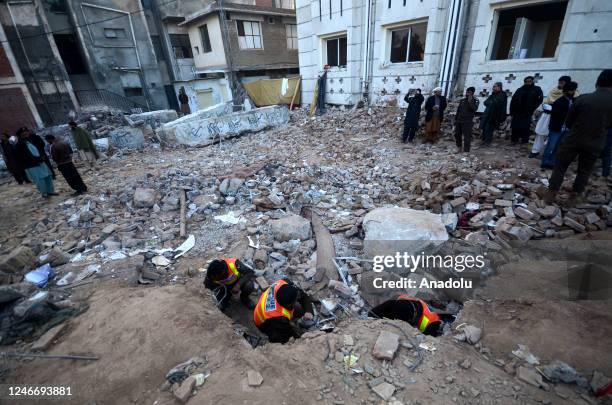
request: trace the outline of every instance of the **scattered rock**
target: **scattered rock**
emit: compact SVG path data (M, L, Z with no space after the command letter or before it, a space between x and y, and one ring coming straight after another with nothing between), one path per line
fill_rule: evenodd
M395 391L395 386L389 383L385 382L384 382L380 384L379 384L372 388L373 391L384 400L387 401L392 397Z
M48 349L59 335L65 330L67 326L66 321L50 329L46 332L37 340L32 344L31 351L44 350Z
M374 346L372 354L376 358L380 360L392 360L398 348L399 344L399 336L394 333L386 331L381 331Z
M291 215L275 220L270 221L270 229L275 240L282 242L298 239L303 241L311 238L311 225L309 221L299 215L291 214Z
M137 188L135 191L133 200L135 208L152 208L156 201L156 192L154 189L146 188Z
M196 384L196 378L193 376L188 376L173 392L174 396L182 403L187 403L192 394Z
M6 255L0 256L0 271L8 273L18 273L24 270L31 270L35 265L37 260L35 254L29 247L23 246L19 246L8 254Z
M264 380L262 375L258 372L254 370L248 370L247 373L247 378L249 386L260 386L263 382Z

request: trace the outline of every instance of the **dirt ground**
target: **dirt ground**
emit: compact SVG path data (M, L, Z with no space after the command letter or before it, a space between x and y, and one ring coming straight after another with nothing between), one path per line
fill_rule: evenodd
M526 384L504 368L518 344L527 345L543 364L553 360L563 360L588 377L596 370L612 377L612 300L568 301L562 280L566 270L553 260L532 260L507 264L478 291L478 298L467 302L454 326L466 322L483 328L483 339L477 347L454 341L451 335L438 338L425 338L436 350L424 352L424 359L414 372L406 366L415 362L414 344L424 337L405 323L379 320L343 319L332 333L312 332L286 345L269 344L254 350L235 330L233 320L216 310L209 292L203 289L201 274L151 286L128 286L120 280L104 279L82 288L74 299L89 303L88 311L68 321L68 326L47 354L87 354L100 358L95 362L48 359L5 360L2 383L70 385L75 396L70 403L97 404L177 404L171 392L160 390L168 370L194 356L204 357L210 376L188 403L193 404L227 403L370 404L384 403L367 384L377 374L397 387L390 404L592 404L598 401L570 384L551 384L547 390ZM257 143L267 151L260 159L298 161L347 167L360 164L349 152L343 155L325 152L336 140L295 130L302 137L287 144L287 135L277 138L272 131L249 135L250 141L239 139L227 142L228 162L222 166L207 166L207 159L218 152L217 147L132 153L83 174L84 180L100 193L107 191L95 185L108 183L127 184L131 178L148 174L154 176L185 161L201 162L200 176L229 172L232 159L240 160L240 153ZM61 197L45 202L28 186L0 185L0 246L9 250L31 236L34 222L51 213L57 204L68 199L69 190L63 181L56 181ZM398 165L425 175L438 169L439 163L429 157L429 149L399 144L399 135L356 138L354 134L339 132L337 136L357 149L366 148L373 154L391 150ZM473 154L486 161L536 169L538 161L526 159L526 150L475 149ZM402 346L392 362L373 360L371 352L378 335L383 329L401 335ZM198 268L219 252L211 238L183 257L182 268ZM193 232L223 238L223 250L230 251L245 239L205 220ZM452 159L467 159L466 155L454 155L455 145L448 137L432 148L447 151ZM256 389L246 384L246 371L257 370L265 381ZM357 354L357 364L345 368L343 355ZM354 344L346 344L348 334Z

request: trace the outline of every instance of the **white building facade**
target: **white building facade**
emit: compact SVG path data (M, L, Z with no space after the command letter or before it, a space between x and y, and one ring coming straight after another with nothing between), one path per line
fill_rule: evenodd
M545 93L555 86L560 75L570 75L579 85L579 92L592 92L598 72L612 66L612 1L606 0L309 0L297 0L297 12L300 72L302 76L302 103L312 102L316 82L325 65L330 65L327 78L325 102L330 104L351 105L363 100L373 105L403 104L403 97L410 89L421 88L425 94L441 85L449 96L462 93L466 87L473 86L482 97L489 95L494 82L502 82L509 95L522 85L524 76L533 75Z

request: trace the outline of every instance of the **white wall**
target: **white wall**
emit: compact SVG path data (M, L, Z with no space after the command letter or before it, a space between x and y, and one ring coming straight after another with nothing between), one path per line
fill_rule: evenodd
M224 102L231 101L231 92L228 80L224 78L222 79L200 79L187 82L175 83L176 94L177 94L181 86L184 86L189 99L189 103L191 111L194 112L205 108L205 106L200 106L198 102L197 93L198 90L212 90L214 102L215 104Z
M193 51L195 65L196 69L219 68L224 68L226 65L226 61L219 19L216 13L194 23L188 27L188 31ZM202 53L202 41L199 28L205 24L207 25L212 51L207 53ZM199 53L194 49L198 46Z
M485 90L490 92L494 82L500 81L512 92L522 85L523 76L538 74L542 77L537 83L546 93L555 86L559 76L568 74L579 83L579 91L583 93L592 91L597 76L601 70L612 67L612 0L570 0L556 53L553 58L510 60L489 60L489 51L492 46L492 33L495 28L495 12L507 7L545 3L551 0L470 0L470 25L459 27L460 34L470 32L464 45L463 62L468 67L458 80L461 92L465 87L474 86L478 93ZM438 83L451 0L406 0L406 7L401 0L392 0L390 9L387 0L377 0L375 14L374 49L370 98L374 104L385 104L394 99L403 104L403 97L409 89L418 87L427 93ZM321 0L322 12L319 18L319 1L297 0L297 9L300 73L302 77L302 103L311 103L316 79L321 74L325 58L324 37L332 33L346 32L348 39L348 64L346 69L332 69L328 75L326 102L332 104L353 104L361 98L360 86L363 66L364 0L343 0L343 16L339 12L340 0L332 0L332 19L329 18L329 1ZM419 21L427 18L428 24L424 62L388 64L389 28L405 22ZM506 80L510 73L517 77L513 80Z

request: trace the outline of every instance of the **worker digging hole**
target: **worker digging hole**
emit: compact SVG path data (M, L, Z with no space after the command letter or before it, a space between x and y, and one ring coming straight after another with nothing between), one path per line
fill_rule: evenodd
M204 282L205 287L213 291L213 297L218 308L226 315L231 318L239 325L239 332L254 348L269 343L286 343L292 338L299 338L305 331L319 326L316 310L310 297L289 279L279 280L263 291L256 304L249 296L255 291L254 284L255 273L248 265L234 258L214 259L209 265ZM242 305L231 305L231 301L240 301Z

